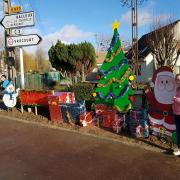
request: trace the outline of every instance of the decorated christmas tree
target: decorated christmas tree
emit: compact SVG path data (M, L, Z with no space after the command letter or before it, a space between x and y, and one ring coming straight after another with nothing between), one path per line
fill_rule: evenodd
M118 31L119 25L119 21L114 21L113 26L114 34L109 48L104 61L99 71L97 78L99 81L98 85L96 89L96 93L94 93L94 96L96 96L96 104L105 104L113 108L114 108L120 112L126 112L131 109L132 109L132 103L134 100L134 95L133 97L134 92L131 86L131 83L134 79L134 75L133 77L132 72L122 49L121 40L120 42Z

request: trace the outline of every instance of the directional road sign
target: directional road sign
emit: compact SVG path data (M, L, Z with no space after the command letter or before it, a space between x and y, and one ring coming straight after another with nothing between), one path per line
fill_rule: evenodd
M6 46L9 47L16 47L27 46L38 45L42 39L39 35L35 34L30 34L30 35L14 36L6 37Z
M9 15L4 16L4 18L0 21L1 25L8 29L11 28L13 28L33 26L35 25L35 17L34 17L35 15L33 11L29 12L21 13Z

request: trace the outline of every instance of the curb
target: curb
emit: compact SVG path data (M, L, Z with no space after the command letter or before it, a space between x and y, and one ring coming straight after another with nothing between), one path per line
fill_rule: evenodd
M93 134L82 132L76 130L64 128L62 127L58 127L54 125L51 125L43 124L39 122L30 121L21 119L15 117L11 117L3 115L0 115L0 118L3 118L8 120L20 122L22 123L31 124L43 127L48 128L64 131L78 134L83 135L90 137L99 138L97 139L104 140L114 142L120 143L126 145L134 147L138 147L138 148L153 152L159 152L163 153L166 151L161 149L160 148L141 144L139 144L135 142L127 142L123 140L119 139L116 139L104 136L100 136Z

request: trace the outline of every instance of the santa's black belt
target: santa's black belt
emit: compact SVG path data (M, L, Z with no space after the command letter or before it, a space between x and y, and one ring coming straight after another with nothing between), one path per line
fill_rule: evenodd
M151 112L158 113L159 115L168 116L172 116L174 114L172 112L166 111L162 111L155 109L150 108L148 111L150 114Z

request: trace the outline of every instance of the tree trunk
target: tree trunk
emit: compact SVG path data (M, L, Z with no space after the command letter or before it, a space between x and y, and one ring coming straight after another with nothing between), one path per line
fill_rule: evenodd
M76 75L74 77L75 84L77 84L78 80L77 79L78 75L77 77L77 72L76 70Z
M83 63L82 65L82 82L86 81L85 80L85 74L84 70L85 68Z

